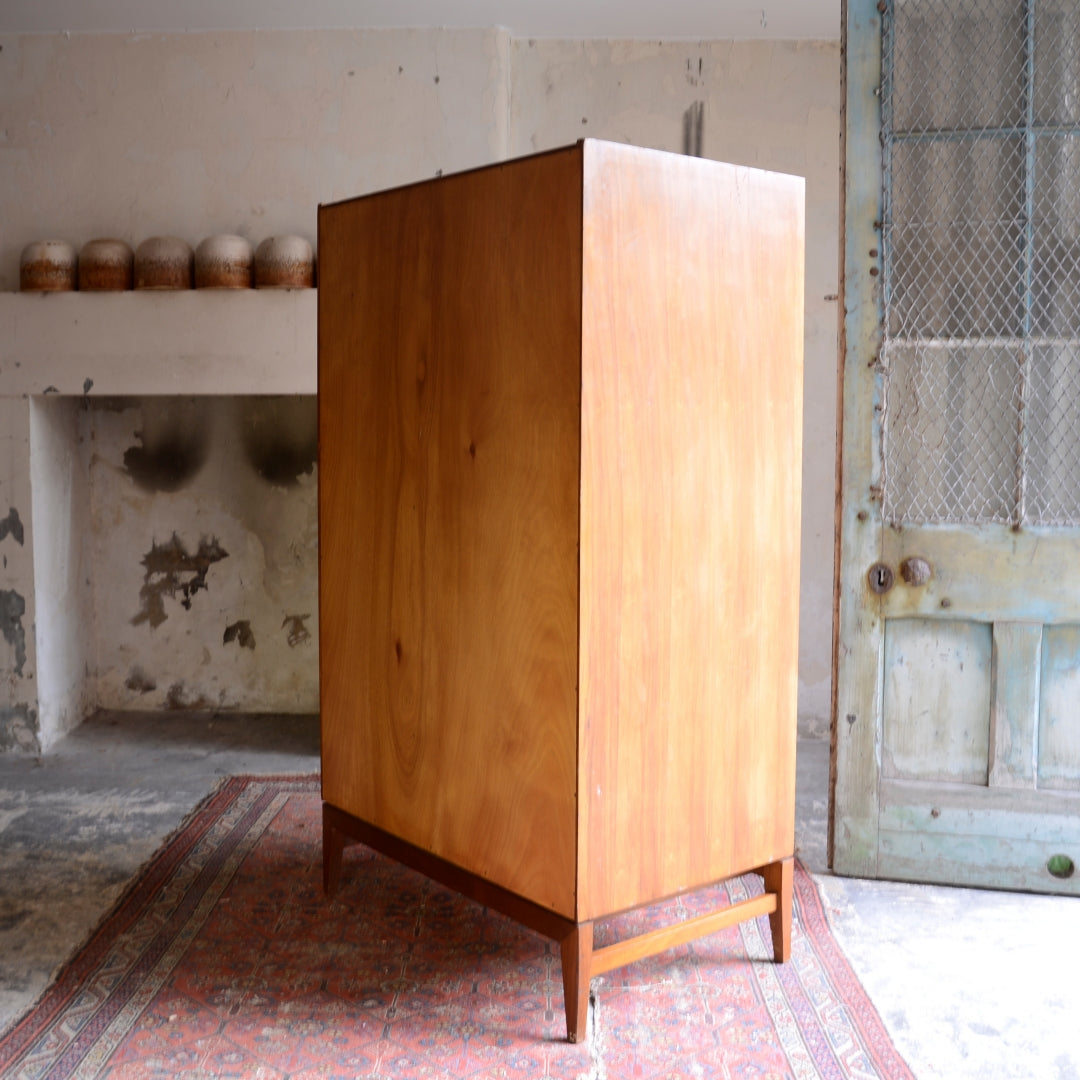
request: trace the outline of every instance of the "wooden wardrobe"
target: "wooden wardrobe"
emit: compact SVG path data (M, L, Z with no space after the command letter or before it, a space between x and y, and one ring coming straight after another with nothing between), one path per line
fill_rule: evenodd
M344 843L357 839L402 860L561 942L569 1038L584 1035L590 976L754 915L770 914L777 959L789 951L794 830L802 383L804 198L801 178L587 139L574 146L319 208L319 568L324 864L328 891L338 880ZM744 905L594 951L594 921L749 870L763 874L766 892Z

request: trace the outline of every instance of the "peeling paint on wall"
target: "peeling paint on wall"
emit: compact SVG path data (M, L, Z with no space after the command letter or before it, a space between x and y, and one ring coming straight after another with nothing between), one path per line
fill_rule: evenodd
M282 626L287 632L287 639L289 646L293 648L310 640L311 634L306 625L306 620L310 618L310 614L301 614L297 615L287 615L283 621Z
M223 644L228 644L235 640L241 648L255 649L255 638L249 620L240 620L226 626L223 637Z
M24 545L24 528L16 508L11 507L6 518L0 520L0 542L10 535L20 545Z
M27 704L18 704L12 706L0 707L0 752L17 751L37 752L40 748L37 733L38 727L36 710Z
M140 590L141 609L131 621L134 626L148 621L152 629L167 620L163 602L166 597L178 598L185 609L190 610L192 596L201 589L207 589L206 577L210 566L229 556L217 540L202 538L197 552L193 555L189 554L175 532L169 542L161 545L154 544L149 553L140 561L145 568L144 583Z
M14 590L2 590L0 594L0 633L14 651L14 675L23 676L26 659L26 646L25 631L22 620L26 610L26 603L24 597Z

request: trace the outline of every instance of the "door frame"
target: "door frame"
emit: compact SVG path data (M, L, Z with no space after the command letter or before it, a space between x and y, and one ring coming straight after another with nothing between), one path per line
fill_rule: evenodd
M884 312L882 285L881 229L883 193L879 169L847 169L848 158L881 158L881 17L875 0L842 0L841 61L841 162L838 386L832 697L828 863L840 875L878 877L878 821L884 658L881 605L873 600L864 576L845 580L840 570L846 566L871 566L878 560L882 525L880 458L874 447L880 445L882 408L879 362ZM856 492L853 479L868 476L871 484ZM835 843L842 833L844 845Z

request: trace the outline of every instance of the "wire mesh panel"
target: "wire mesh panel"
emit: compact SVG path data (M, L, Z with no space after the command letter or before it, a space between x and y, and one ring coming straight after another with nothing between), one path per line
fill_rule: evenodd
M883 20L884 327L883 508L891 523L983 523L1080 524L1080 201L1080 6L1073 0L891 0Z

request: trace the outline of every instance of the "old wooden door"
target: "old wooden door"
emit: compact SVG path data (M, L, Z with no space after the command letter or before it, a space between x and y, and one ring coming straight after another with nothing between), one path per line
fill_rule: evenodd
M1080 894L1080 635L1080 4L1069 0L850 0L845 5L843 391L831 849L834 868L844 874Z

